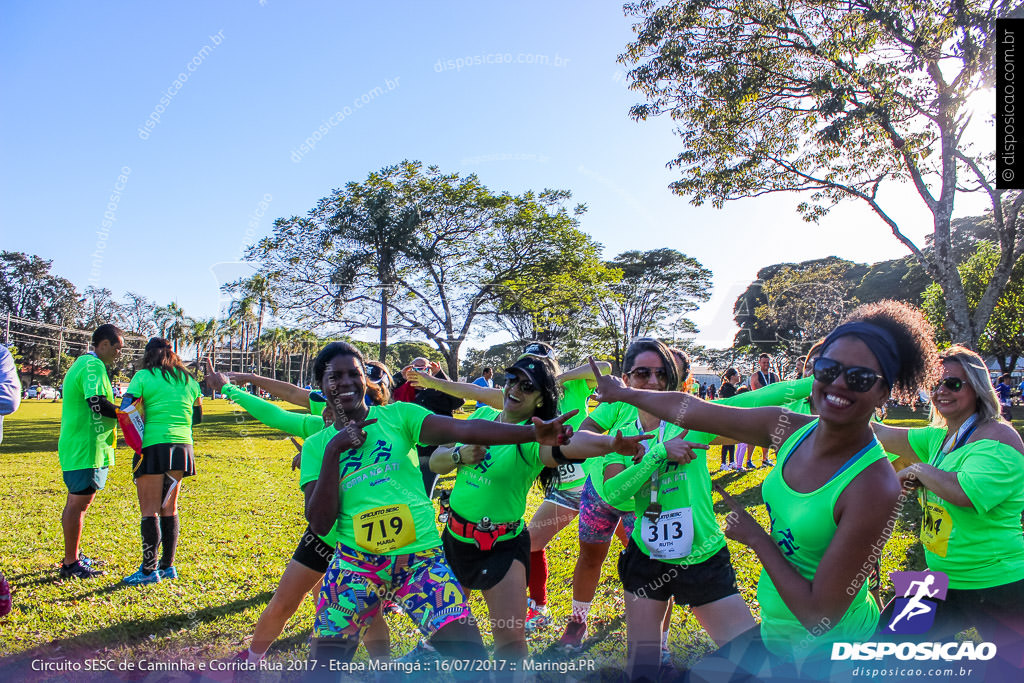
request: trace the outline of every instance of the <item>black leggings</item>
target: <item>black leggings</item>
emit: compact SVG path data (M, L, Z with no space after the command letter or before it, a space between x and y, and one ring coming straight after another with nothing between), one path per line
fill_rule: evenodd
M729 444L721 446L721 464L724 465L731 462L735 462L735 454L736 444Z

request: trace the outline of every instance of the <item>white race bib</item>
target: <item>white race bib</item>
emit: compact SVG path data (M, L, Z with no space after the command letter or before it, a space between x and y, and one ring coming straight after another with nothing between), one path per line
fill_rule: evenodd
M665 560L677 560L687 557L691 552L694 535L692 515L692 508L686 507L663 511L655 522L644 516L640 516L642 539L648 550L652 559Z
M562 464L558 466L559 480L561 485L563 485L586 478L586 474L583 469L581 462L575 464Z

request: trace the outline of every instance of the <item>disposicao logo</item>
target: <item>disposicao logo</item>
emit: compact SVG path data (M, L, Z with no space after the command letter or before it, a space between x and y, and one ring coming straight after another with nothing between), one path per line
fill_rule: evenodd
M880 634L884 636L921 634L927 632L934 624L938 602L946 598L949 583L948 576L941 572L924 571L920 572L894 572L890 574L896 593L888 623L881 628ZM962 642L834 642L831 655L831 660L877 660L889 655L901 660L933 660L954 661L963 659L972 661L992 659L996 654L996 646L989 642L977 644L970 640Z
M929 630L934 623L937 605L937 601L945 599L949 583L948 576L941 572L923 571L925 572L894 572L890 575L893 581L896 594L894 601L893 617L887 625L882 628L884 634L922 634Z

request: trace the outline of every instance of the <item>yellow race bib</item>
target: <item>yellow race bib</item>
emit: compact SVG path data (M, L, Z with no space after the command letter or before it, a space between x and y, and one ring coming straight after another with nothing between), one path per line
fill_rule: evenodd
M940 505L926 501L924 508L924 514L921 525L920 538L923 545L931 552L941 557L946 557L948 544L952 528L952 520L948 512Z
M353 517L353 530L357 543L360 547L377 554L390 553L411 543L417 538L410 508L404 504L394 504L367 510Z

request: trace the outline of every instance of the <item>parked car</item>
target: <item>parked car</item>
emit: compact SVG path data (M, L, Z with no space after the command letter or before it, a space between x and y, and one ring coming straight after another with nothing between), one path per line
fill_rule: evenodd
M57 389L51 386L39 386L38 389L36 398L41 399L54 399L58 398L58 393Z
M26 398L36 398L38 393L39 388L38 385L31 385L28 389L26 394Z

